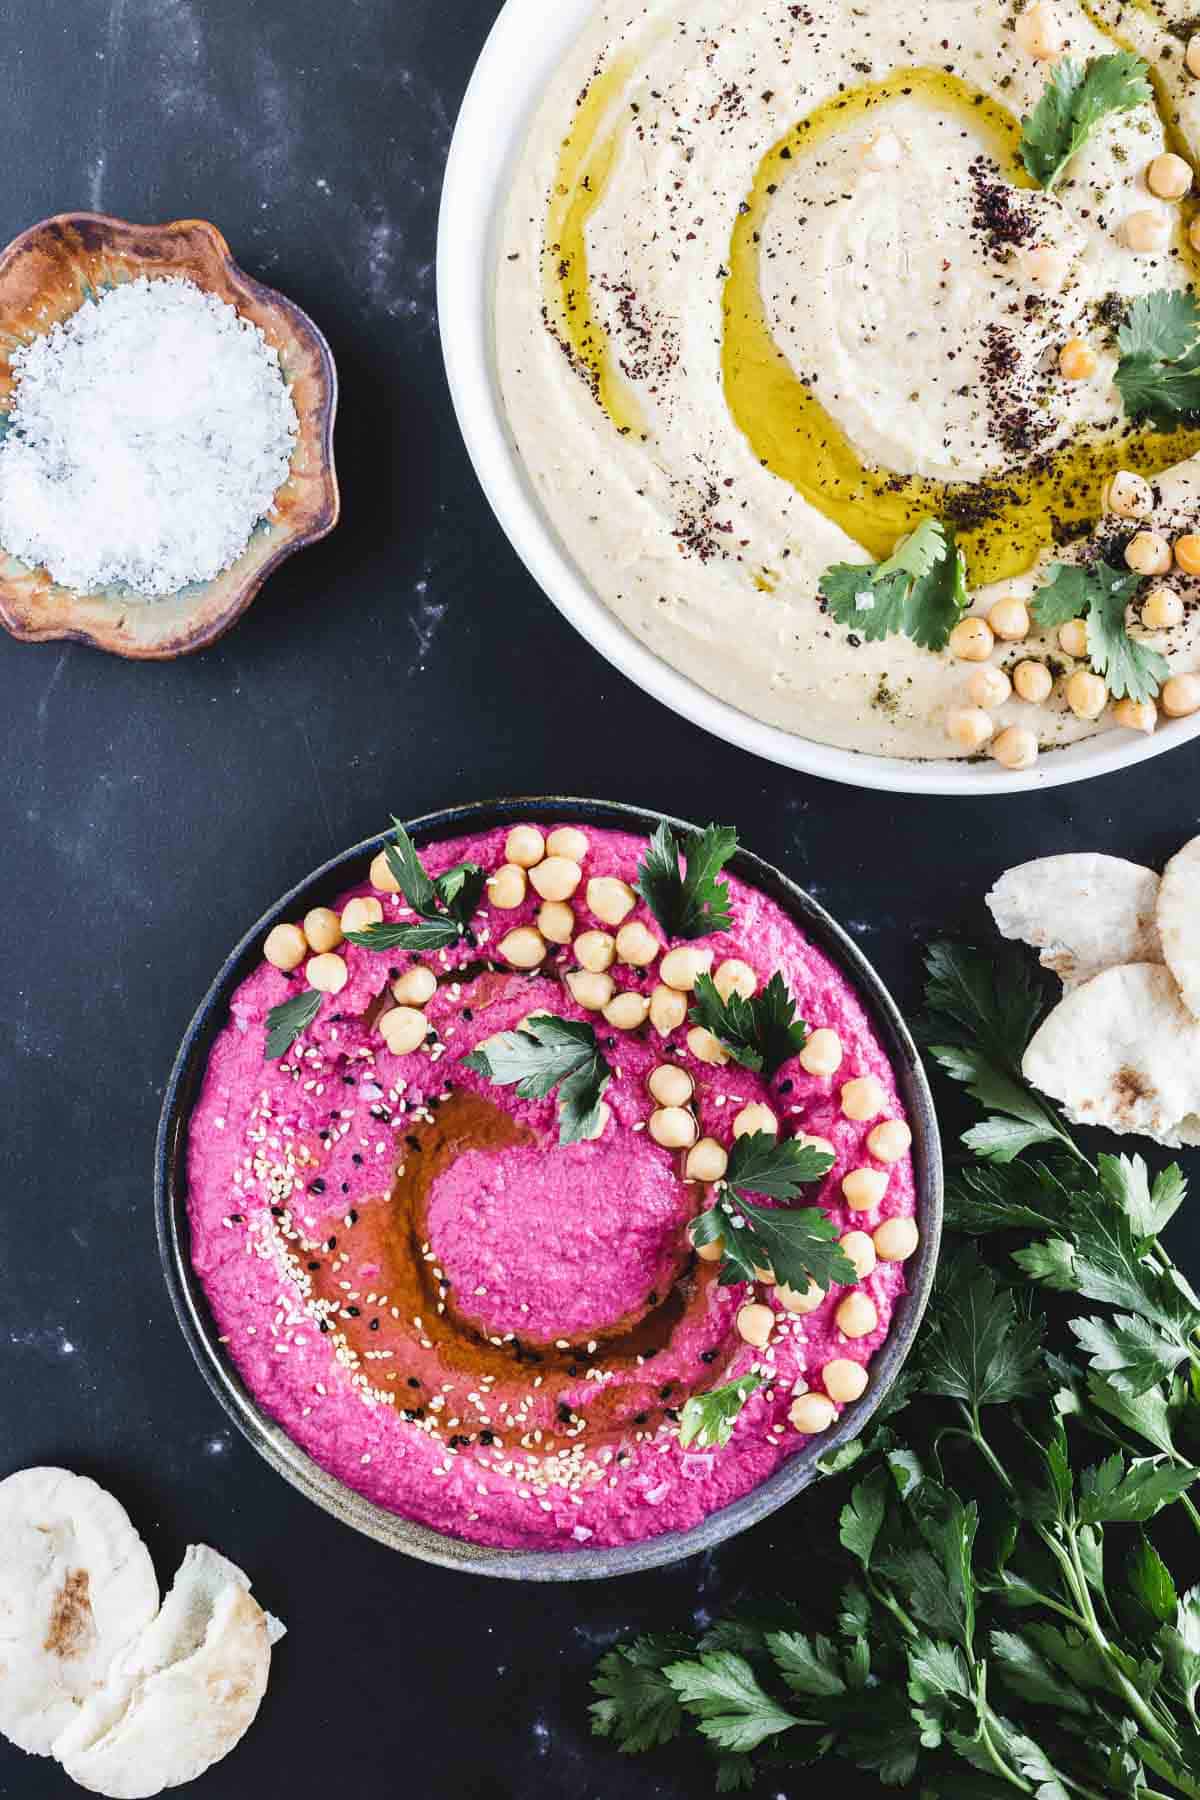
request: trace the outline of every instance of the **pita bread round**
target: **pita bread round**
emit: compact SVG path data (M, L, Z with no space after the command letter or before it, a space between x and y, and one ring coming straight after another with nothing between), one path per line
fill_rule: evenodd
M233 1749L255 1718L269 1679L272 1635L267 1616L250 1595L248 1578L235 1566L205 1546L191 1546L159 1615L115 1662L104 1690L89 1702L54 1744L54 1752L68 1775L81 1786L116 1800L141 1800L194 1779Z
M1142 963L1107 970L1065 996L1044 1022L1026 1050L1022 1071L1030 1082L1061 1105L1067 1117L1077 1124L1102 1126L1118 1133L1136 1133L1172 1147L1200 1142L1200 1023L1183 1005L1171 971L1159 965Z
M1165 960L1175 978L1186 1006L1195 1017L1200 1018L1200 840L1194 839L1168 864L1163 876L1158 899L1157 919Z
M1007 871L986 898L1001 935L1038 948L1042 965L1058 975L1068 991L1108 968L1133 963L1164 961L1155 917L1160 878L1151 870L1125 860L1100 854L1069 854L1032 861Z
M119 1502L91 1480L57 1468L33 1468L0 1480L0 1732L27 1752L44 1756L90 1697L102 1687L112 1661L143 1630L158 1610L159 1592L150 1555Z

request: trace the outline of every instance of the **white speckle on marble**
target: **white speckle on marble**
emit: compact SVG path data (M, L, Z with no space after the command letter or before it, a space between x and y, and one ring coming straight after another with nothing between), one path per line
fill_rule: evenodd
M429 599L429 584L427 579L421 579L415 585L414 589L418 602L416 610L409 618L408 622L416 641L417 653L416 661L409 669L410 676L424 670L431 650L447 612L447 604Z

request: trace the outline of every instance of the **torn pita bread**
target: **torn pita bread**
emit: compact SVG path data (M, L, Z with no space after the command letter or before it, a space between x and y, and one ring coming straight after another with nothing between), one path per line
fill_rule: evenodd
M1155 917L1160 878L1152 871L1125 860L1100 854L1068 854L1033 861L1008 870L986 898L1000 933L1039 949L1041 964L1059 976L1067 992L1108 968L1134 963L1162 963L1163 953Z
M1200 838L1195 838L1166 866L1159 892L1157 918L1165 960L1177 982L1184 1002L1193 1016L1200 1019Z
M1171 971L1160 965L1141 963L1107 970L1067 994L1042 1025L1027 1048L1022 1069L1029 1082L1060 1103L1067 1117L1075 1123L1142 1135L1170 1147L1200 1144L1200 1022L1183 1006Z
M85 1788L118 1800L140 1800L194 1779L233 1749L255 1718L268 1680L273 1633L268 1618L249 1593L249 1581L242 1571L206 1546L191 1546L159 1615L115 1662L104 1690L93 1698L54 1744L54 1752L71 1778Z
M159 1590L149 1553L120 1503L91 1480L58 1468L33 1468L0 1480L0 1731L27 1752L43 1756L103 1684L113 1660L143 1631L158 1611Z

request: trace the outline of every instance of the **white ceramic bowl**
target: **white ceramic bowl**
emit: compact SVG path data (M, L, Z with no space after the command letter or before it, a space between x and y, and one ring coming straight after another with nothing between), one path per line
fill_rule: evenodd
M506 0L480 57L463 103L449 157L443 192L438 243L438 301L443 350L458 420L480 482L511 543L541 588L593 647L645 691L719 738L787 767L866 788L929 794L984 796L1053 787L1105 774L1148 759L1200 735L1200 716L1163 727L1151 738L1115 730L1042 758L1033 771L1010 774L993 763L919 762L859 754L809 741L755 720L677 672L636 639L611 613L575 566L536 498L511 437L497 378L494 353L493 290L499 231L513 171L533 112L558 62L594 10L595 0Z

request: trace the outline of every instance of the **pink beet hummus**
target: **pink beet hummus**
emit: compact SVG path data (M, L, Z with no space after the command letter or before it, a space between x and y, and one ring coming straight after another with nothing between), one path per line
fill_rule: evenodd
M267 1011L306 989L304 964L289 975L264 962L237 990L190 1124L188 1162L193 1258L225 1346L258 1401L323 1468L377 1504L438 1530L493 1547L562 1549L630 1543L692 1526L762 1483L806 1442L787 1418L795 1396L821 1388L821 1370L833 1357L870 1365L906 1283L903 1263L880 1261L860 1285L878 1308L877 1330L848 1341L833 1317L847 1290L834 1286L814 1313L789 1313L771 1286L718 1285L716 1265L693 1254L685 1226L710 1200L705 1188L684 1178L684 1156L650 1140L648 1075L667 1061L692 1074L700 1132L729 1146L736 1113L751 1100L770 1105L784 1134L812 1133L835 1146L835 1169L802 1203L822 1205L840 1230L873 1233L884 1220L914 1214L914 1175L908 1155L887 1166L887 1192L870 1212L848 1210L840 1185L848 1171L883 1167L866 1146L879 1119L904 1119L892 1070L853 988L771 900L730 877L733 926L696 946L750 964L762 985L780 970L809 1028L836 1031L845 1055L834 1077L811 1076L794 1057L769 1080L733 1064L712 1067L689 1052L686 1025L663 1039L651 1024L623 1032L575 1004L562 978L577 965L569 947L555 946L534 973L506 969L497 946L514 927L535 923L541 902L532 891L518 910L497 911L485 896L472 922L476 943L426 954L340 945L350 978L280 1061L264 1060ZM592 1023L615 1076L605 1096L611 1115L599 1140L560 1146L555 1098L527 1101L461 1065L469 1051L539 1011ZM677 1432L686 1399L755 1370L764 1374L723 1448L682 1449ZM392 980L419 962L437 974L426 1043L402 1056L387 1049L377 1025ZM581 885L571 901L579 932L607 928L587 910L587 880L609 874L633 883L646 840L590 828ZM504 830L423 850L431 876L469 858L491 873L506 861ZM856 1122L842 1113L841 1085L864 1074L878 1078L887 1101L878 1119ZM742 1340L735 1320L748 1300L764 1302L777 1316L765 1349ZM617 989L651 993L658 969L613 966ZM402 896L379 893L385 922L411 918ZM642 902L631 916L664 935Z

